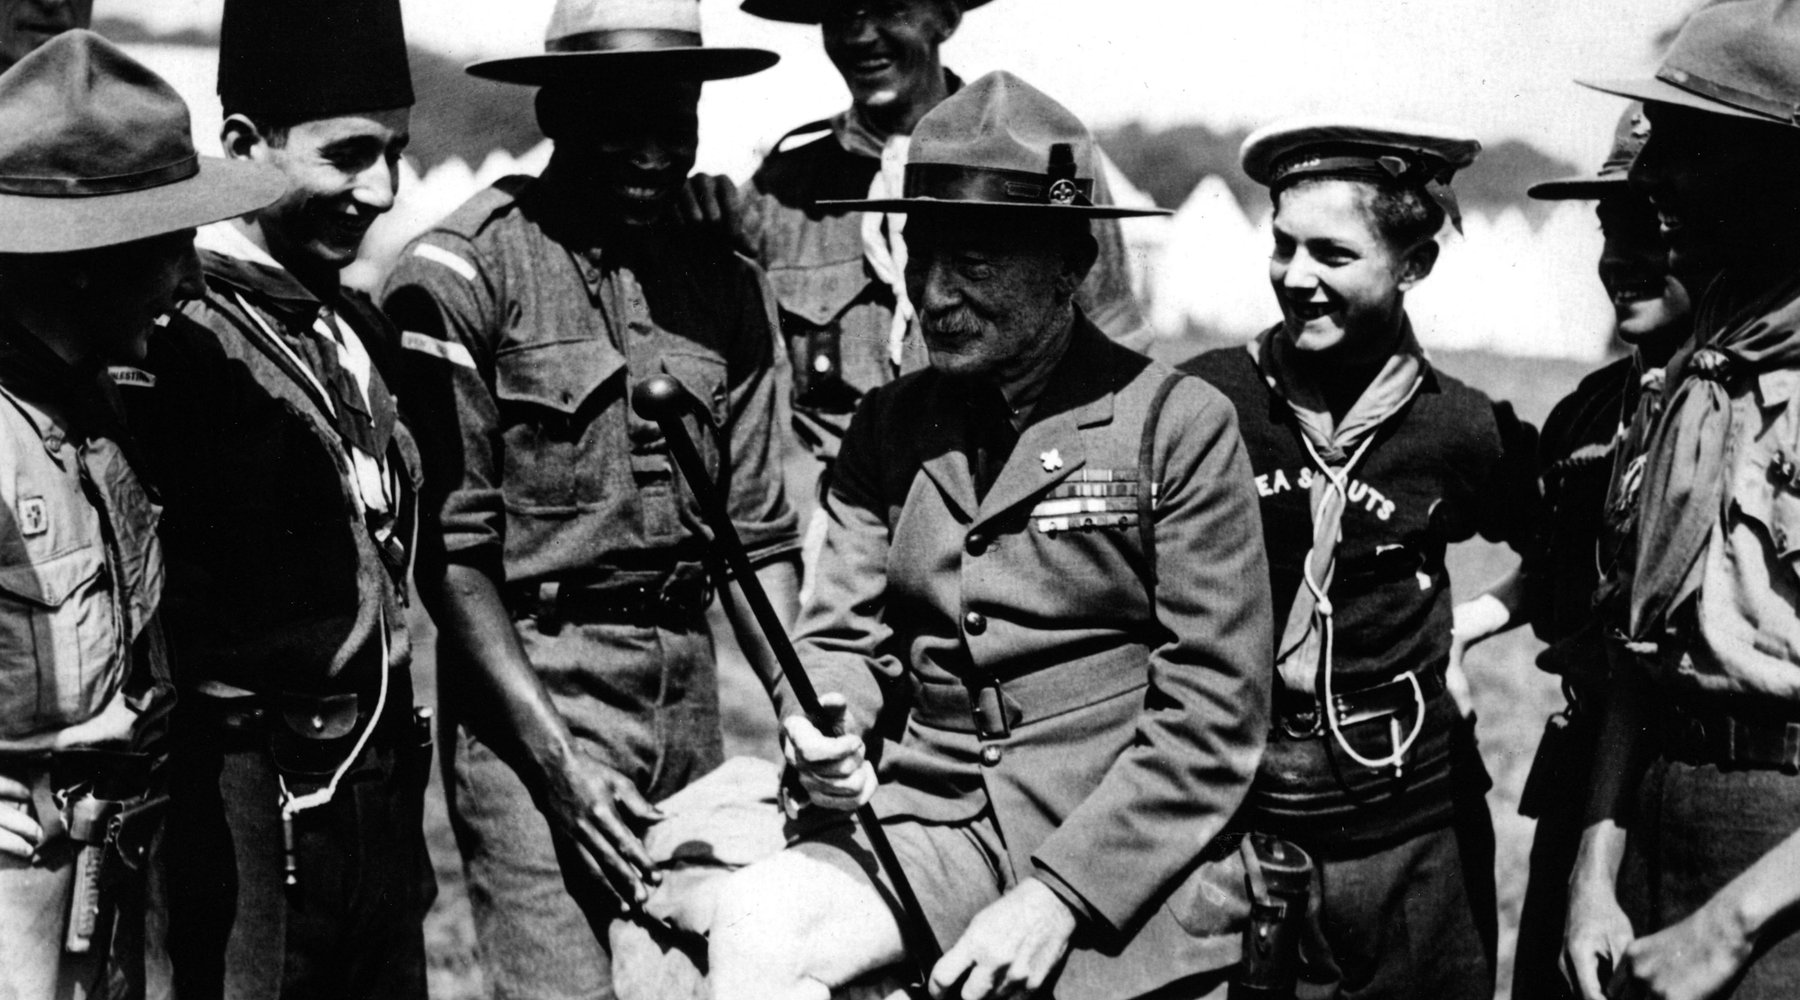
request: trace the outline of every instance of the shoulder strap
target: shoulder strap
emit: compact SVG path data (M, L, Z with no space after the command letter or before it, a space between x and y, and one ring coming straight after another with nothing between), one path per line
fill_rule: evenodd
M789 131L779 138L770 148L771 154L782 150L785 144L791 139L807 134L830 131L834 127L835 116L806 123Z
M1156 432L1167 397L1186 375L1178 371L1169 374L1157 387L1148 405L1141 433L1138 454L1137 497L1138 526L1143 559L1143 583L1154 616L1157 567L1154 516L1154 487L1155 483L1154 452Z

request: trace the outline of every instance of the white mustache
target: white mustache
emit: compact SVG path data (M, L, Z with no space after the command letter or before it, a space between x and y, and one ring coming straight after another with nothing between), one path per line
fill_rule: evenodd
M987 331L987 324L966 307L958 307L948 311L929 313L925 316L924 324L929 331L940 336L960 337L977 336Z

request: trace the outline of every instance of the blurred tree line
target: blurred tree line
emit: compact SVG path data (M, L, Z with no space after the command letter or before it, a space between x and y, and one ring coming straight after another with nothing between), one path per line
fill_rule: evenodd
M1220 175L1252 219L1268 207L1266 192L1241 172L1238 163L1239 150L1249 131L1240 129L1219 132L1201 124L1185 124L1153 131L1136 122L1098 132L1097 138L1120 169L1161 207L1178 209L1204 176ZM1536 181L1596 170L1598 163L1582 168L1548 154L1527 142L1509 138L1486 145L1475 165L1457 175L1455 188L1462 207L1492 213L1509 206L1519 206L1534 225L1546 218L1551 206L1526 198L1524 189Z

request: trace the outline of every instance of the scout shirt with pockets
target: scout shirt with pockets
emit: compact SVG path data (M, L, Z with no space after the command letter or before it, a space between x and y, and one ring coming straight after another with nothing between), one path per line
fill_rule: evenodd
M697 227L669 226L583 230L548 181L512 176L477 196L408 246L383 290L383 305L400 326L409 364L408 390L432 424L424 443L430 486L426 509L450 562L479 569L504 582L508 597L701 576L710 536L691 491L679 477L659 426L632 411L629 390L649 375L667 373L682 381L718 432L685 417L690 434L726 496L726 507L754 565L796 552L799 537L782 478L782 438L775 433L775 338L773 306L758 268ZM614 663L615 677L547 677L558 709L576 733L612 747L625 740L621 718L591 696L641 669L660 677L656 665ZM609 665L595 662L579 669L605 675Z
M127 699L135 661L152 655L160 669L160 650L134 649L139 640L160 641L147 629L159 606L164 582L161 546L156 530L161 511L126 456L115 388L102 370L72 368L25 332L9 325L0 329L0 434L6 459L0 470L0 693L0 752L47 749L58 732L94 719L117 699ZM141 690L167 705L166 686ZM128 728L114 735L122 744L131 734Z
M898 365L891 356L890 331L895 305L894 294L865 260L862 212L817 207L819 200L865 198L881 165L881 147L850 123L848 110L831 119L803 126L783 136L755 173L746 192L747 204L741 220L742 238L767 273L780 307L781 331L791 359L795 384L794 427L804 446L823 459L834 458L859 396L928 363L916 322L905 337ZM1152 335L1133 293L1129 265L1119 222L1104 219L1092 225L1101 253L1078 293L1078 301L1095 324L1117 341L1138 351L1146 348ZM811 396L804 392L821 343L835 351L841 384ZM1096 178L1095 202L1105 204L1112 200L1103 174ZM961 82L949 73L952 93ZM811 142L799 140L825 131Z
M481 194L409 245L383 290L384 307L400 322L411 366L439 375L425 402L456 418L455 439L434 440L428 450L447 464L439 516L449 559L504 570L507 584L604 583L611 576L701 559L709 533L675 470L659 427L630 410L629 388L653 373L673 374L697 398L720 433L688 424L699 450L719 476L735 526L755 564L797 548L795 521L781 481L781 439L774 434L774 317L759 270L706 235L676 226L651 226L585 239L556 224L566 214L542 181L513 176Z
M1046 871L1091 914L1060 979L1059 994L1099 999L1142 995L1158 985L1237 961L1238 932L1197 874L1203 849L1239 808L1267 735L1272 629L1266 564L1251 474L1229 403L1199 380L1182 378L1167 398L1153 440L1150 484L1136 481L1150 398L1172 370L1111 342L1082 317L996 482L978 503L965 449L967 412L962 386L934 369L910 375L870 393L853 419L827 505L829 521L816 591L796 627L798 652L818 691L841 691L860 720L882 719L876 809L885 816L957 824L991 808L1016 878ZM1010 735L979 737L971 722L972 691L996 680ZM1138 516L1140 490L1152 490L1158 571L1153 600L1147 591ZM778 692L786 715L794 709L785 685Z
M1672 639L1648 662L1666 697L1690 709L1800 719L1800 556L1800 368L1782 366L1736 376L1727 365L1724 385L1731 418L1725 444L1725 499L1720 515L1713 521L1701 553L1698 595L1670 614ZM1800 297L1791 278L1785 280L1790 293L1747 304L1750 297L1729 272L1704 292L1696 308L1695 335L1711 330L1712 339L1752 324L1791 330L1800 311ZM1672 399L1676 388L1672 381L1665 396ZM1679 356L1668 368L1673 373L1681 363Z

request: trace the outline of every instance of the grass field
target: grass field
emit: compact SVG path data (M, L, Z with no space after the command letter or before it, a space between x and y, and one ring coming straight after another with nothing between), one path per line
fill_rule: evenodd
M1525 887L1526 861L1534 824L1516 815L1517 798L1545 719L1562 704L1555 680L1535 670L1533 659L1541 645L1522 629L1497 638L1471 652L1467 664L1478 714L1482 750L1495 784L1488 797L1496 826L1501 939L1500 998L1509 995L1512 940ZM426 924L433 1000L471 1000L488 996L474 956L474 939L459 861L447 823L441 786L435 777L427 801L427 833L438 875L439 898ZM1512 401L1523 418L1537 424L1587 369L1572 363L1468 353L1439 353L1433 359L1441 368L1498 398ZM722 636L720 657L728 752L774 756L774 718L759 685L729 642L729 631L715 613L715 635ZM1457 547L1451 554L1450 569L1457 599L1474 594L1508 570L1515 560L1506 549L1477 540ZM434 700L436 687L428 623L420 616L415 625L421 633L415 670L421 701ZM1195 343L1163 343L1153 353L1170 361L1184 358L1198 349ZM792 464L790 483L804 484L808 470L799 462ZM792 491L796 502L811 496L806 488Z

